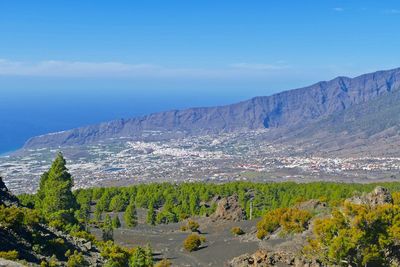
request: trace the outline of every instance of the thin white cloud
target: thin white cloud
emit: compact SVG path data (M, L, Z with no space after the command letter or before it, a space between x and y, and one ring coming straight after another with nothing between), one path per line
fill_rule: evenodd
M337 12L341 12L344 11L344 8L340 7L336 7L332 9Z
M259 76L271 74L277 74L275 73L288 67L279 62L275 65L269 64L238 63L230 65L224 68L204 69L206 68L173 68L151 64L129 64L117 62L91 62L69 61L61 61L51 60L35 62L13 61L0 59L0 76L27 76L60 77L121 77L142 78L157 77L155 78L165 77L204 78L218 78L242 76Z
M384 13L389 14L400 14L400 9L388 9L384 11Z
M266 71L277 70L281 70L289 68L289 66L281 64L272 64L252 63L247 63L243 62L241 63L237 63L229 65L233 68L242 69L253 70Z
M87 76L108 75L112 75L138 74L143 74L149 71L153 71L158 69L158 67L150 64L140 64L134 65L115 62L102 62L98 63L94 62L64 61L58 61L52 60L36 62L8 61L10 60L0 59L0 75L11 75L34 76Z

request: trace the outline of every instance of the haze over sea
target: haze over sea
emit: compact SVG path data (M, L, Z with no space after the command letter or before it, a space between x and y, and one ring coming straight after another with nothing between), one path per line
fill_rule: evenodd
M257 77L249 77L232 81L219 80L203 81L197 80L183 81L163 80L153 83L148 81L141 83L131 79L93 78L66 78L58 77L54 78L22 77L0 77L0 155L5 155L22 147L29 138L35 136L117 119L134 117L167 110L224 105L242 101L257 96L265 96L282 91L309 85L321 80L328 80L343 73L339 70L316 74L305 73L297 74L289 74L285 73L264 79ZM355 76L362 73L353 70L350 76Z
M192 90L188 91L158 90L126 90L122 89L114 90L89 90L85 89L57 90L19 89L17 90L3 90L0 100L0 155L13 151L22 147L25 141L30 137L51 132L60 131L77 127L120 118L128 118L165 110L186 108L200 106L210 106L227 104L245 99L255 95L258 91L237 91L233 93L226 90ZM263 94L269 94L268 90Z
M127 118L159 111L199 106L223 105L261 95L268 95L282 90L296 88L341 75L352 76L373 71L399 67L400 57L398 50L400 38L397 34L400 16L399 1L311 1L306 5L301 1L254 1L250 4L239 1L159 1L59 1L43 0L39 1L0 1L0 154L20 148L29 137L119 118Z

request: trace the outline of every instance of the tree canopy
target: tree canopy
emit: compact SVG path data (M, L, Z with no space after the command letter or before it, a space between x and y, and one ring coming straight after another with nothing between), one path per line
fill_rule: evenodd
M66 161L61 152L59 152L48 171L43 174L40 180L40 185L36 197L35 206L47 219L52 220L60 214L63 213L67 213L77 208L77 203L74 194L72 193L73 179L66 167Z

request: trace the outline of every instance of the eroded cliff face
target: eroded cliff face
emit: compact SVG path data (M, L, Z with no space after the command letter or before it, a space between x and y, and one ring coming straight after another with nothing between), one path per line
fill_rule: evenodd
M152 114L137 118L117 120L61 132L35 137L27 141L24 148L55 147L69 145L80 145L107 139L125 137L140 139L153 138L174 138L189 135L198 135L202 134L266 128L274 129L297 126L302 127L308 123L348 109L353 106L390 94L400 88L400 69L395 69L367 74L355 78L339 77L327 82L320 82L311 86L287 91L270 96L253 98L249 100L226 106L203 108L194 108L183 110L176 110ZM158 135L153 133L159 131Z
M0 178L0 205L3 205L8 207L14 205L19 205L18 199L12 194L10 192L4 182L1 176Z

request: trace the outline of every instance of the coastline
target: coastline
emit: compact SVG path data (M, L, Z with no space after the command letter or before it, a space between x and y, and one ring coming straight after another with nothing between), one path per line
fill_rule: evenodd
M5 157L9 156L13 153L17 151L19 149L13 149L15 150L11 150L4 152L0 152L0 157Z

